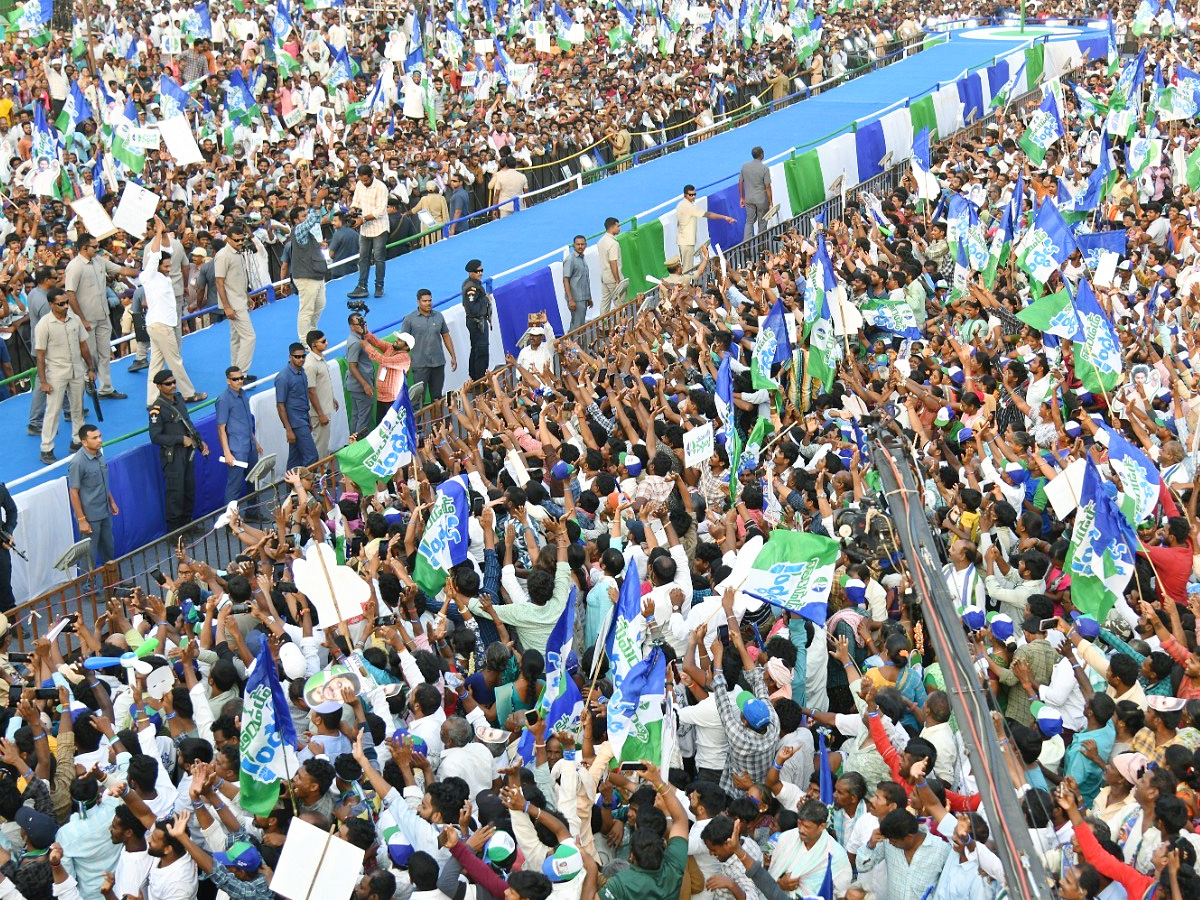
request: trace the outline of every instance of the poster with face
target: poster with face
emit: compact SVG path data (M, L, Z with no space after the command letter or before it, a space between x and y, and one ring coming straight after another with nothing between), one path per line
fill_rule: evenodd
M304 698L309 707L314 709L324 704L334 702L341 704L343 700L343 687L350 687L356 695L361 692L362 686L358 675L345 666L334 665L313 675L306 681L304 689Z

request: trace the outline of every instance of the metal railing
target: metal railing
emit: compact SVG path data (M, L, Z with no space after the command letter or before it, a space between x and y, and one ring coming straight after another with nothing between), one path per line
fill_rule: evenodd
M244 550L244 546L234 533L226 527L214 529L215 522L225 510L223 506L189 524L100 567L71 579L32 599L18 605L7 613L9 621L27 626L28 633L22 629L15 630L12 649L27 653L36 640L68 613L80 613L83 627L92 629L116 589L137 587L152 595L161 589L152 574L156 569L173 578L178 571L176 552L181 543L191 558L226 564ZM278 482L248 494L238 502L242 517L256 511L268 515L273 508L284 500L291 489L285 482ZM339 486L336 456L331 456L309 467L320 474L320 485L327 491L338 492ZM64 634L68 651L79 645L75 635Z

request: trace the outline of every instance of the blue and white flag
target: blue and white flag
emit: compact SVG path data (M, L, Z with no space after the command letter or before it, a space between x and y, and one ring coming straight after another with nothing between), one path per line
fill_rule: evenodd
M546 649L544 670L546 675L544 689L538 707L541 717L547 721L547 733L563 731L578 732L583 706L583 697L569 669L569 662L573 655L572 650L576 612L576 589L572 587L565 606L549 637Z
M328 77L328 83L333 87L337 87L353 78L353 69L346 46L342 46L335 54Z
M33 105L34 109L34 119L32 153L34 159L44 159L58 160L62 146L61 140L57 132L47 120L44 105L36 100Z
M1136 534L1106 490L1106 485L1090 455L1085 457L1085 471L1080 493L1080 505L1076 512L1065 568L1071 575L1072 603L1080 611L1103 623L1118 599L1122 597L1135 569Z
M1086 277L1080 279L1074 301L1075 307L1083 334L1080 344L1084 347L1086 360L1102 375L1114 375L1122 372L1122 356L1115 331L1108 316L1100 305Z
M1076 242L1086 265L1094 273L1102 258L1104 253L1114 253L1122 256L1127 250L1127 232L1123 229L1117 229L1088 233L1080 233L1076 235Z
M792 352L782 301L777 299L770 311L760 324L753 349L751 364L752 385L756 389L780 390L780 385L771 375L772 367L776 364L791 360Z
M93 117L94 114L90 104L80 88L77 80L72 80L70 90L56 123L59 131L65 134L71 132L82 122Z
M164 120L184 114L186 108L191 101L190 95L168 75L164 74L160 78L160 99L161 115Z
M921 339L922 333L911 307L905 299L894 300L887 296L867 302L862 309L862 314L865 321L877 328L908 339L917 340Z
M53 11L53 0L28 0L20 8L19 12L8 12L8 19L19 31L28 32L37 32L52 19Z
M627 565L617 602L612 611L605 643L605 651L611 663L614 685L619 684L642 657L642 647L646 624L641 614L641 579L635 562L631 559Z
M468 497L469 486L465 474L448 479L438 486L433 504L418 551L413 577L420 588L427 596L434 597L441 591L450 569L466 561L469 542L470 503Z
M715 402L718 415L721 420L720 433L725 435L725 445L728 451L732 446L732 433L734 428L735 410L733 399L733 384L730 354L725 354L719 367L716 381Z
M1047 198L1039 208L1033 225L1017 245L1017 262L1034 280L1045 283L1050 277L1076 249L1076 243L1067 224L1054 201Z
M271 30L274 41L278 43L284 42L293 28L293 24L288 5L287 0L278 0L276 12L272 21Z
M212 35L212 22L209 7L207 1L194 4L193 11L195 18L193 26L192 34L193 38L211 39Z
M1159 501L1162 484L1161 474L1152 461L1120 433L1101 421L1102 433L1107 436L1107 446L1110 465L1120 480L1123 496L1118 506L1131 525L1136 526L1150 518Z
M281 686L268 642L262 640L253 669L249 672L241 714L242 728L239 744L241 762L239 776L239 804L242 809L257 816L267 816L277 805L282 785L298 763L294 758L289 766L284 753L290 754L297 741L294 724L288 708L287 698Z
M931 167L930 138L930 130L929 126L924 126L918 131L914 137L912 147L913 157L919 164L924 171L928 172Z

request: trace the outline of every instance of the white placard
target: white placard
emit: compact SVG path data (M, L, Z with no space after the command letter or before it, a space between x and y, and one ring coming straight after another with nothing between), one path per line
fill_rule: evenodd
M179 55L182 51L182 37L179 35L164 35L161 39L161 49L162 53L170 55Z
M586 38L586 32L583 23L574 23L568 30L565 38L573 44L579 44L585 42Z
M551 38L549 34L545 33L539 33L535 35L535 50L539 53L547 53L551 52Z
M296 125L305 118L307 111L303 106L297 105L284 115L283 123L286 128L290 128Z
M112 220L115 226L122 229L135 238L144 238L147 223L154 217L160 199L158 195L132 182L126 182L125 187Z
M89 196L78 199L70 204L74 213L78 216L88 233L98 239L102 239L114 233L117 229L112 219L98 200L93 196Z
M468 90L474 88L477 84L480 73L478 70L470 70L462 73L461 82L461 86L463 90Z
M157 129L151 128L131 127L127 133L127 139L133 145L148 150L157 150L160 145L160 135Z
M190 125L186 117L182 115L177 115L160 122L158 127L162 138L175 162L180 166L203 162L204 158L196 141Z
M1045 494L1057 517L1061 520L1066 518L1079 506L1086 464L1084 460L1080 459L1074 461L1046 484L1044 488Z
M298 818L292 819L278 864L275 869L269 887L273 892L291 900L309 900L316 897L325 900L349 900L358 882L363 850Z
M685 467L695 467L711 458L715 452L715 445L713 424L710 422L684 433Z
M1117 253L1110 251L1102 251L1094 276L1094 280L1097 285L1108 287L1113 285L1120 257Z
M495 52L495 45L491 39L474 39L473 44L474 53L478 55L483 55Z

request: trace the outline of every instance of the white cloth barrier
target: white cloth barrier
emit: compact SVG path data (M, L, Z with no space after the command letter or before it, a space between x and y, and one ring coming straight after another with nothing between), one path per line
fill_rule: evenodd
M846 133L833 138L818 147L818 155L825 183L826 196L830 195L832 186L839 176L844 176L843 187L849 189L860 181L857 163L857 147L854 133ZM783 188L786 192L786 180Z
M37 596L74 577L74 571L67 573L54 568L54 564L74 543L73 519L69 499L67 477L61 477L13 495L18 511L18 523L14 536L15 546L27 555L28 562L12 553L12 590L18 604Z

